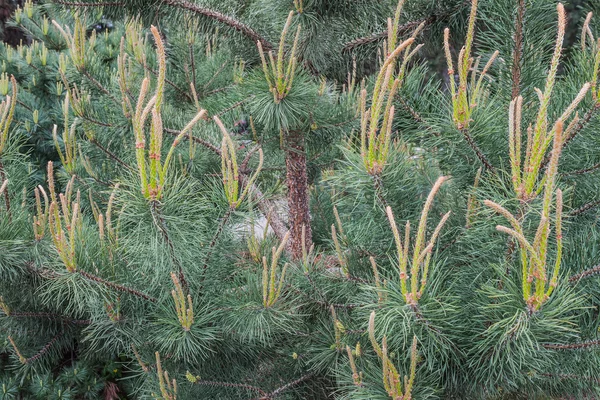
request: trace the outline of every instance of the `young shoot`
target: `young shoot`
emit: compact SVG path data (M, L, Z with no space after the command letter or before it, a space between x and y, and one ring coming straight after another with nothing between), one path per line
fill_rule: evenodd
M548 122L548 109L555 83L557 71L561 55L566 23L566 13L563 5L559 3L557 7L558 13L558 33L552 59L547 77L544 91L536 89L540 103L535 123L527 129L527 141L524 155L522 149L522 116L523 100L520 96L511 102L509 112L509 152L513 185L517 198L526 202L536 197L543 187L543 181L538 184L540 171L547 160L546 153L551 144L555 141L559 125L561 130L564 122L571 116L590 88L590 84L586 82L576 97L552 126ZM562 135L563 142L569 140L579 121L577 113ZM561 143L561 147L565 144Z
M77 269L75 249L77 228L80 222L80 194L78 190L75 203L71 201L73 188L74 176L69 182L66 187L64 194L60 193L57 200L54 188L53 165L51 161L48 164L48 181L51 197L51 201L48 212L48 216L49 230L56 250L61 260L69 272L75 272Z
M17 83L15 78L11 74L10 81L12 88L12 95L8 95L9 80L6 74L3 74L0 80L0 84L3 93L6 97L0 104L0 156L2 155L8 142L9 130L11 124L14 116L14 113L17 100Z
M49 200L46 192L43 187L40 185L34 189L34 191L36 202L36 214L33 218L33 227L35 240L39 242L44 238L45 232L49 214ZM42 196L44 201L42 206Z
M367 92L366 88L361 89L360 108L361 134L361 156L365 167L368 173L373 176L381 174L387 161L391 141L394 112L393 99L401 83L401 77L394 77L397 57L414 42L414 38L409 38L389 53L382 66L376 79L372 94L371 107L367 109Z
M74 66L79 71L85 70L86 41L87 41L86 25L85 21L80 18L79 15L75 15L75 21L73 33L68 26L62 27L57 21L53 20L52 23L61 34L65 40L69 49L69 53ZM90 47L93 47L93 43L90 43ZM95 35L93 37L95 40Z
M168 372L169 371L163 370L160 357L159 352L155 352L156 360L156 371L159 381L160 396L154 393L153 392L153 397L158 400L177 400L177 392L178 388L176 379L170 380Z
M558 275L560 271L562 251L562 210L563 204L562 191L555 188L559 157L562 149L563 124L559 121L557 125L551 157L545 175L544 195L540 220L533 241L527 239L520 221L511 213L500 205L488 199L483 203L505 217L510 223L512 228L504 226L496 226L499 231L507 233L516 239L520 246L520 251L522 270L522 287L523 297L530 312L538 311L551 295L558 283ZM551 277L548 279L547 263L548 245L550 234L551 208L555 192L554 222L556 242L556 257Z
M71 176L75 171L77 154L76 131L77 120L74 120L69 129L69 96L65 96L63 107L63 115L64 125L62 137L62 140L64 148L64 153L61 147L58 137L57 126L54 124L53 131L53 141L63 167Z
M261 58L264 74L270 91L273 95L275 103L280 103L291 91L297 67L297 62L296 53L299 40L301 27L298 24L294 41L286 65L285 46L286 38L290 28L294 14L294 12L290 11L280 38L278 53L276 59L272 51L269 51L267 61L261 42L257 41L258 50Z
M161 113L161 107L166 76L166 60L165 49L160 36L156 28L152 26L152 30L156 43L157 58L160 62L155 94L146 103L146 98L148 94L150 82L148 78L143 79L132 122L135 139L136 158L142 193L146 199L159 202L162 197L166 178L170 162L174 154L175 148L200 120L206 118L206 110L200 110L181 131L174 140L163 163L162 159L163 137L163 125ZM146 138L145 125L150 116L150 141L148 150L146 150Z
M408 400L412 399L412 391L416 374L416 368L418 359L417 342L417 336L413 337L410 356L410 375L405 375L402 381L400 374L390 359L387 344L387 337L383 336L381 347L375 337L375 310L370 315L368 330L369 338L374 349L379 358L382 362L382 370L384 387L389 396L395 400Z
M259 157L259 163L255 171L249 179L240 194L240 189L242 185L239 168L236 155L236 149L233 141L229 133L218 116L212 117L220 129L223 135L221 150L222 177L225 194L228 202L231 209L236 209L242 202L248 194L250 189L257 178L262 168L264 159L262 149L258 149Z
M444 46L448 70L448 74L450 78L450 88L452 97L453 115L453 119L456 126L459 130L467 129L471 120L472 114L481 99L482 89L484 79L495 60L500 55L498 51L494 52L485 65L483 69L479 73L479 58L474 62L471 53L474 37L478 0L472 0L467 34L464 45L459 53L457 61L458 75L458 88L456 87L454 66L450 49L450 32L447 27L444 31ZM471 72L470 83L469 82L469 70Z
M179 321L184 331L189 331L194 321L193 306L192 299L190 294L187 295L187 304L186 301L186 297L185 297L182 285L180 281L174 272L171 272L171 278L175 287L171 292L175 305L176 313Z
M263 265L262 281L263 291L263 305L266 309L272 307L280 297L288 264L285 263L278 280L277 279L278 262L290 236L290 232L288 231L281 242L278 248L273 247L272 250L271 263L269 267L266 256L262 257Z
M418 306L418 302L425 290L433 249L439 235L451 212L447 212L441 219L427 243L426 241L427 218L437 192L448 177L443 176L438 178L428 196L423 208L421 215L413 249L412 259L409 273L410 227L410 221L406 222L404 242L403 244L391 209L388 205L386 211L392 230L397 250L401 291L405 298L406 304L414 307ZM407 284L410 279L410 288Z

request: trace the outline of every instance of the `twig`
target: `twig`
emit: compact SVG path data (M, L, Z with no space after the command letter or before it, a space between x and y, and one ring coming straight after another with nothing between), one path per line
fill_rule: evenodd
M581 131L591 120L594 116L597 111L600 110L600 102L595 102L586 113L583 119L578 122L570 135L564 141L562 147L564 149ZM551 155L547 154L542 163L540 169L544 169L550 160Z
M179 8L214 19L226 25L250 38L255 42L259 41L265 51L273 50L273 45L252 28L231 17L205 7L201 7L197 5L184 0L160 0L161 3L167 5Z
M102 84L98 81L84 68L80 72L89 80L101 91L110 98L120 107L121 107L121 102L116 99Z
M153 200L150 205L150 207L154 222L161 232L161 234L168 246L171 259L173 263L178 269L179 275L179 279L183 287L187 290L188 286L187 282L183 273L183 269L178 259L175 254L175 249L174 245L169 236L167 228L166 222L160 211L160 202Z
M84 271L78 270L77 272L84 277L90 280L101 284L118 291L128 293L133 295L144 299L154 303L158 300L154 298L137 290L118 284L111 282L97 276L91 274Z
M261 389L257 387L245 384L214 381L196 380L193 384L203 385L207 386L220 387L239 388L257 392L262 396L267 396L267 393Z
M132 170L132 168L115 154L109 150L101 144L95 139L91 139L88 141L93 144L99 149L112 159L126 168L130 170Z
M591 202L584 205L576 209L571 211L570 214L572 216L577 216L586 212L600 205L600 200L596 200L596 201Z
M200 281L203 281L206 274L206 272L213 250L217 243L219 238L223 231L225 226L229 219L233 211L233 207L229 207L221 220L213 237L208 247L208 250L202 268Z
M264 398L267 399L271 399L276 397L283 392L294 386L295 386L304 381L309 379L314 375L311 373L309 373L291 382L280 387L269 394Z
M124 3L118 2L103 2L95 3L75 2L71 2L60 0L53 0L55 3L68 6L81 7L95 7L124 6Z
M467 129L460 129L465 139L477 156L487 169L494 174L496 173L494 168L482 151L475 142L469 133Z
M569 344L543 344L542 346L547 349L560 350L566 350L585 349L596 346L600 345L600 340L591 340L591 341Z
M14 312L10 311L9 317L20 318L43 318L59 320L63 322L70 323L76 325L87 325L91 324L91 320L74 319L58 314L43 312L34 313L32 312Z
M520 92L521 74L521 62L523 50L523 25L525 9L525 0L518 0L518 7L515 22L515 34L512 73L512 100L518 97Z
M27 364L37 361L39 359L49 350L62 334L63 333L60 333L55 336L40 350L35 355L31 357L26 359L24 363Z
M199 144L215 153L216 155L221 156L221 151L219 148L205 140L197 137L195 136L191 136L188 134L184 134L184 137L189 140L193 140L194 142ZM165 127L165 132L166 132L173 136L177 137L181 132L177 130L166 128Z
M569 279L569 283L577 282L584 278L590 277L595 275L600 274L600 264L597 265L580 273L571 276Z

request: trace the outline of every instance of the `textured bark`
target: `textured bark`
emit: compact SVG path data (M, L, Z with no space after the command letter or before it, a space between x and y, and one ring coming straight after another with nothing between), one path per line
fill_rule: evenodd
M296 131L292 131L288 133L286 144L286 167L287 171L286 180L288 191L289 224L291 236L288 245L288 251L293 260L302 258L302 236L303 226L306 226L305 241L307 251L312 243L312 233L310 221L308 181L307 172L307 162L304 144L304 138L301 132Z

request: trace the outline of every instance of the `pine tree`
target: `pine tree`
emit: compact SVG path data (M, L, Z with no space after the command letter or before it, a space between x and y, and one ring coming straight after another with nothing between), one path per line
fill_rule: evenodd
M30 0L17 9L9 25L25 33L29 41L16 47L0 45L0 378L3 398L70 398L241 399L306 398L395 399L456 398L582 398L600 395L598 293L598 159L595 133L600 126L600 36L594 2L579 2L583 13L549 1L474 0L467 2L272 0L239 1L137 0L68 2L60 0L34 5Z

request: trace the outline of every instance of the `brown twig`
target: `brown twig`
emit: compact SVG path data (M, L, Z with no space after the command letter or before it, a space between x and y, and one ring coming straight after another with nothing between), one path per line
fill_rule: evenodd
M250 38L255 42L259 41L265 51L273 50L273 45L252 28L245 24L231 17L221 13L192 3L184 0L160 0L161 3L170 6L190 11L196 14L202 15L218 21L223 24L228 26Z
M512 76L512 98L514 99L518 97L520 92L521 74L521 62L523 51L523 25L525 9L525 0L518 0L518 7L515 22L514 51L513 55Z
M77 272L81 275L89 280L96 282L120 292L128 293L133 295L144 299L154 303L158 300L146 294L134 289L118 284L111 282L99 277L84 271L78 270Z
M101 91L115 102L119 107L121 106L121 102L114 97L98 80L96 80L85 68L81 68L81 73L89 80Z
M76 325L87 325L91 324L91 320L74 319L58 314L43 312L34 313L32 312L12 312L12 310L8 316L16 318L44 318L58 320L68 323Z
M195 136L191 136L188 134L184 134L184 138L190 140L190 139L215 153L216 155L221 156L221 151L219 148L205 140L197 137ZM175 137L177 137L181 132L177 130L166 128L165 127L165 132L166 132Z
M236 383L221 382L217 381L195 380L194 384L209 386L218 387L238 388L258 392L262 396L267 396L266 392L259 388L251 385Z
M600 200L596 200L588 203L576 209L571 211L570 214L572 216L577 216L586 212L600 205Z
M77 2L72 2L60 0L53 0L55 3L68 6L81 7L99 7L120 6L124 6L124 3L118 2L101 2L97 3Z
M600 345L600 340L591 340L591 341L569 344L543 344L542 346L547 349L558 350L568 350L585 349L596 346Z
M586 113L584 117L578 122L570 135L563 141L562 149L564 149L581 131L591 120L595 115L598 110L600 110L600 102L595 102ZM544 169L550 160L550 154L547 154L542 163L540 169Z
M467 129L461 129L461 132L469 145L475 153L484 166L494 174L496 173L495 169L492 165L479 147L475 142Z
M369 36L358 38L344 44L342 51L351 51L358 47L362 46L382 40L388 37L388 31L386 30L381 32L373 34ZM399 26L398 29L398 35L402 34L409 30L418 26L424 22L427 24L429 24L436 20L434 16L433 16L426 19L408 22Z
M33 356L26 359L24 363L27 364L34 362L41 358L54 344L62 334L63 333L60 333L55 336L40 350Z
M132 170L132 168L115 154L109 150L101 144L95 139L91 139L88 141L93 144L110 158L126 168L130 170Z
M222 218L212 239L208 247L207 253L202 268L200 281L202 282L204 279L208 265L214 249L217 243L219 238L223 231L225 226L229 219L233 211L233 207L229 207L228 209Z
M600 274L600 264L597 265L580 273L571 276L569 279L569 283L577 282L582 279L585 278L599 274Z

